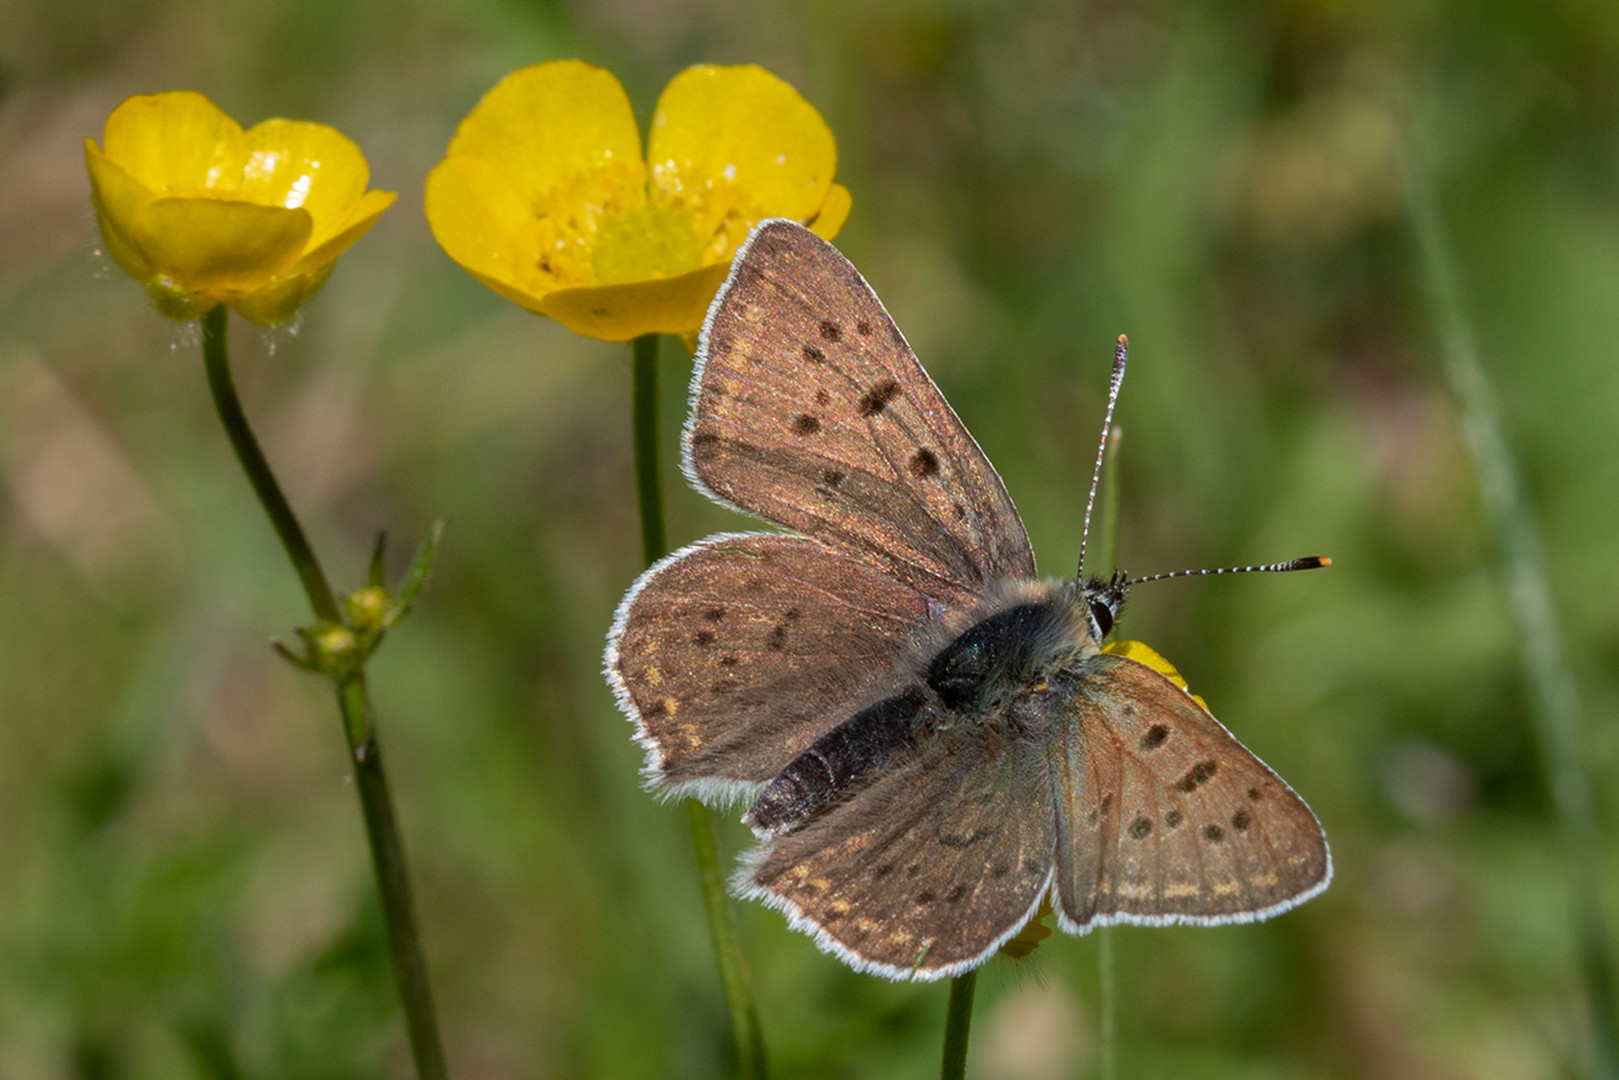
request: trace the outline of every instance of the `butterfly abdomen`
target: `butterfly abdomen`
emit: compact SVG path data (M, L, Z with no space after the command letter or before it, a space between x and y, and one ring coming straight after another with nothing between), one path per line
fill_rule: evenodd
M821 737L795 759L768 785L743 819L751 827L763 833L776 831L805 819L836 799L856 778L879 767L893 755L915 744L929 697L919 685L862 709Z

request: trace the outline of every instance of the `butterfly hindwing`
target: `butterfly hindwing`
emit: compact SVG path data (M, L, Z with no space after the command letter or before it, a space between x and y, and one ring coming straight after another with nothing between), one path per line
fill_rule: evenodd
M776 220L756 227L710 311L694 376L692 413L684 437L689 478L715 497L863 558L876 560L891 574L949 607L966 606L980 598L987 579L1032 576L1034 559L1023 524L997 474L919 363L875 294L851 264L828 243L792 221Z
M609 639L606 673L648 751L648 776L658 785L688 785L692 794L726 797L743 785L767 782L794 757L893 675L893 668L927 629L927 599L869 564L840 554L812 540L769 533L715 536L682 551L649 570L625 598Z
M1330 856L1321 826L1302 799L1187 694L1158 672L1125 657L1098 654L1083 662L1076 675L1051 688L1069 700L1064 723L1053 729L1049 744L1058 812L1057 905L1065 927L1072 930L1110 921L1217 923L1260 919L1316 895L1331 878Z
M942 714L929 727L936 732L917 751L872 777L849 797L746 857L736 883L739 893L784 910L792 923L853 966L892 978L938 979L977 965L1027 923L1050 886L1055 839L1050 774L1041 742L1014 736L1007 725L992 720L954 725Z

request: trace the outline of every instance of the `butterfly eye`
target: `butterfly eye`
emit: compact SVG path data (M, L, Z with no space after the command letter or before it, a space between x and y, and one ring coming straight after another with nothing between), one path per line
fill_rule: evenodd
M1112 606L1102 599L1097 599L1090 602L1091 614L1097 628L1099 638L1105 638L1112 628L1114 623L1114 612Z

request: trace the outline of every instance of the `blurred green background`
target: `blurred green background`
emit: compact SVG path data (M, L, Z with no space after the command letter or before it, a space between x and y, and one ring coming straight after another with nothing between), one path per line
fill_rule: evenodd
M682 814L639 790L639 755L598 671L612 607L641 568L629 453L629 349L577 338L481 288L435 247L420 209L422 181L467 109L505 72L540 59L581 56L619 74L644 121L666 79L693 62L759 62L796 84L832 124L855 210L838 243L867 275L1007 482L1049 573L1072 566L1113 336L1129 332L1135 360L1123 394L1121 563L1135 573L1330 553L1325 574L1165 583L1138 589L1122 629L1167 653L1228 725L1311 801L1335 846L1337 881L1320 899L1259 927L1117 930L1120 1076L1520 1078L1576 1076L1587 1031L1560 849L1500 571L1438 351L1395 162L1395 118L1418 133L1459 258L1464 296L1543 537L1586 714L1586 762L1611 837L1619 747L1619 8L1607 0L1010 4L908 0L756 6L729 0L609 0L599 3L121 0L8 0L0 9L0 1077L406 1077L410 1072L335 708L324 684L279 662L265 646L309 614L211 414L195 334L156 315L140 289L99 256L80 144L128 93L196 88L248 125L275 114L330 123L355 138L398 203L348 255L295 330L265 333L233 319L234 362L249 413L339 585L357 586L375 530L388 528L402 558L440 514L453 519L429 598L373 663L373 684L454 1073L459 1077L724 1076L729 1039ZM782 1077L925 1077L936 1071L946 987L895 985L850 973L757 904L738 909L773 1061ZM993 961L979 979L973 1075L1030 1079L1096 1075L1097 940L1055 936L1025 962ZM685 488L667 461L672 540L683 543L738 521ZM689 360L672 340L664 348L667 450L683 413ZM748 839L730 817L719 834L727 856Z

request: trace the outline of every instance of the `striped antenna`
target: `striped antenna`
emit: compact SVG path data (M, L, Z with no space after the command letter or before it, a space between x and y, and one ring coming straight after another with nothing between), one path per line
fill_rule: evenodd
M1109 433L1112 429L1112 420L1128 358L1128 339L1122 333L1117 339L1110 381L1106 411L1084 518L1077 579L1083 582L1086 549L1089 531L1105 455Z
M1214 569L1198 569L1169 572L1128 579L1124 584L1131 586L1146 582L1184 577L1257 572L1283 572L1314 569L1332 565L1332 560L1324 555L1294 559L1285 562Z

